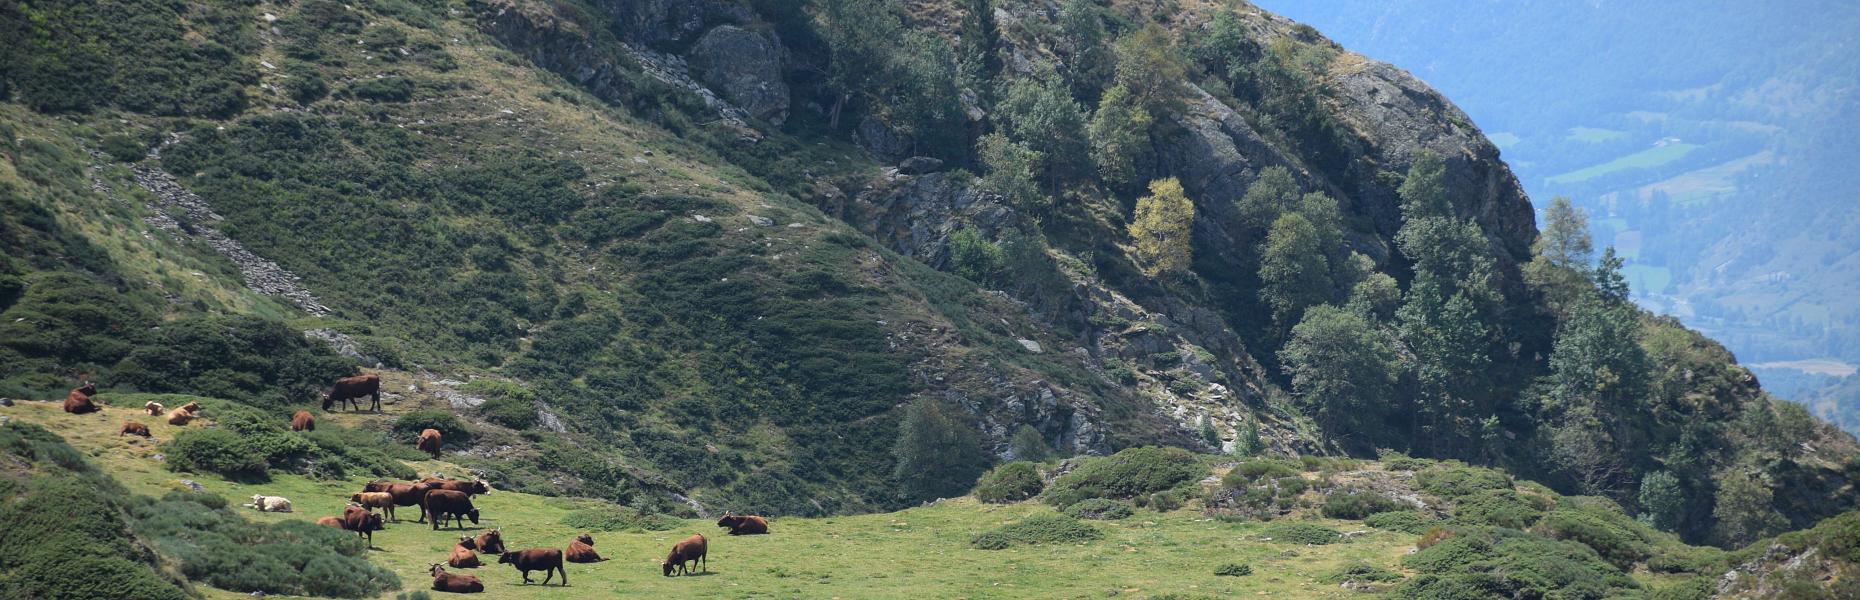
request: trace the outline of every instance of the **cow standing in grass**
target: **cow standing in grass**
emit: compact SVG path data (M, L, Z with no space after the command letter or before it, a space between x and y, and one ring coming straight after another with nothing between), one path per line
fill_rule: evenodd
M513 552L508 552L500 556L499 564L512 564L521 572L525 584L533 583L529 575L532 570L543 570L546 574L543 584L546 585L558 570L562 576L562 586L568 586L562 551L554 548L536 548Z
M395 514L395 505L393 495L387 492L359 492L351 495L350 502L371 510L379 508L388 519L397 521Z
M429 428L422 431L418 436L416 440L416 448L429 454L434 459L439 459L442 446L442 435L438 430Z
M294 413L291 419L291 427L293 431L314 431L315 427L315 420L313 415L309 411L299 410Z
M91 398L97 392L93 383L86 381L83 385L70 391L62 406L64 412L75 414L86 414L100 411Z
M381 516L373 513L365 508L357 506L350 506L345 508L344 514L341 520L343 529L356 532L360 536L366 538L368 546L372 548L372 532L385 529Z
M457 518L459 528L463 528L467 516L475 526L479 521L479 511L473 505L469 496L465 493L450 490L437 489L429 491L425 496L422 505L427 515L431 519L433 529L437 530Z
M322 404L323 410L329 411L338 403L346 403L352 411L360 410L359 405L355 400L364 396L371 397L371 411L380 413L380 380L378 375L370 373L352 377L340 378L334 383Z
M668 577L673 575L675 569L680 576L688 574L687 562L695 566L701 563L703 570L707 573L707 541L701 534L695 534L677 543L662 563L663 575Z

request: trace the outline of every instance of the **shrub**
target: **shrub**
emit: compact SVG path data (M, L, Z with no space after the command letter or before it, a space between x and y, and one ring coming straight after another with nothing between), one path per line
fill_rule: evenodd
M1517 529L1527 529L1541 517L1545 509L1542 501L1508 489L1498 490L1486 490L1475 495L1459 498L1454 508L1454 522L1496 526Z
M1359 492L1342 492L1329 494L1322 508L1322 513L1325 517L1338 519L1361 520L1375 514L1398 510L1404 505L1376 492L1361 491Z
M1033 462L1015 461L1000 465L984 474L978 481L974 493L979 500L990 503L1009 503L1021 501L1038 495L1046 485Z
M1272 541L1310 545L1324 545L1336 543L1341 540L1341 533L1333 529L1319 525L1307 523L1275 523L1262 530L1262 535L1270 537Z
M1416 545L1417 549L1426 549L1450 538L1454 535L1452 530L1436 526L1427 529L1417 541Z
M1379 456L1385 470L1392 471L1421 471L1435 464L1431 459L1414 458L1401 453L1384 450Z
M426 429L434 429L439 431L447 445L466 442L473 438L474 432L451 412L442 410L422 410L408 413L396 419L391 427L396 439L404 439L410 443L419 433Z
M1572 542L1555 540L1510 529L1490 527L1461 527L1451 536L1405 557L1402 563L1419 573L1437 577L1411 579L1395 591L1396 597L1417 598L1443 597L1444 590L1460 593L1470 590L1480 590L1497 593L1499 597L1568 598L1603 598L1619 591L1638 588L1638 584L1586 546Z
M603 507L578 510L570 513L561 519L561 523L577 530L616 531L664 531L672 529L681 524L679 520L665 515L643 513L633 508L620 506L603 506Z
M1071 543L1091 541L1101 538L1103 534L1100 530L1075 518L1059 514L1048 513L1028 517L1019 522L978 534L972 540L972 546L983 549L1002 549L1012 544Z
M1296 476L1301 472L1295 464L1282 459L1260 458L1243 462L1235 466L1223 479L1223 485L1230 487L1241 487L1250 482L1265 478L1271 478L1275 479Z
M1159 512L1168 512L1181 508L1184 502L1180 495L1171 491L1157 492L1148 496L1147 506L1152 510Z
M1372 527L1416 535L1420 535L1432 528L1435 520L1413 510L1397 510L1372 514L1364 519L1366 525Z
M1424 490L1432 494L1447 498L1456 498L1488 490L1508 490L1514 486L1510 477L1500 472L1450 463L1445 463L1422 471L1416 475L1416 483Z
M1691 573L1704 574L1712 572L1721 572L1727 554L1722 550L1711 547L1667 544L1657 548L1646 560L1648 570L1659 573Z
M1634 564L1645 560L1650 552L1649 544L1630 526L1634 523L1623 514L1617 519L1610 519L1603 511L1559 508L1543 515L1531 531L1554 539L1574 541L1588 546L1618 568L1629 571Z
M364 79L351 85L347 90L350 95L357 98L374 102L405 102L411 99L413 95L413 83L406 78L402 77L383 77L385 78Z
M1322 583L1334 585L1350 582L1363 583L1367 582L1374 583L1396 581L1403 579L1402 575L1389 570L1365 563L1359 562L1333 571L1320 576L1317 580Z
M1142 447L1123 450L1111 456L1086 459L1074 470L1055 479L1045 492L1045 502L1058 507L1064 507L1088 498L1128 499L1170 489L1198 478L1206 471L1194 455L1180 448Z
M1129 505L1113 500L1098 498L1084 500L1065 508L1064 513L1075 518L1094 520L1114 520L1126 518L1132 515L1133 511Z
M151 540L153 546L176 559L187 578L229 591L353 598L370 597L399 587L399 579L392 572L367 562L365 543L352 534L298 519L271 524L250 522L225 507L224 501L203 493L173 492L156 501L143 501L134 508L138 532Z
M1219 567L1214 571L1214 575L1232 577L1246 576L1252 574L1252 570L1250 565L1242 563L1228 563Z
M267 477L267 462L265 456L232 431L217 429L191 429L183 431L162 447L166 457L165 467L170 470L177 471L217 473L232 478L251 478L262 479Z
M487 400L477 408L477 414L486 420L516 430L526 430L534 427L539 419L534 393L516 384L482 379L471 383L466 388L471 391L485 393Z

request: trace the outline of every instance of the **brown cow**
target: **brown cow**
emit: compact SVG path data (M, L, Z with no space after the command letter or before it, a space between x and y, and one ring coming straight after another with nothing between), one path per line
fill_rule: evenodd
M299 410L294 413L291 419L291 426L293 431L314 431L315 427L315 420L313 415L307 411Z
M465 481L465 480L444 479L433 477L428 477L420 482L434 485L436 489L442 489L462 492L471 495L489 494L490 489L486 483L480 480Z
M430 484L420 483L412 484L387 484L379 490L392 494L394 506L424 506L423 501L427 493L434 487ZM417 522L424 523L426 519L423 508ZM375 484L371 483L364 490L375 491Z
M392 520L398 520L395 516L395 505L393 495L387 492L360 492L351 495L350 502L368 509L380 508L386 517Z
M597 552L592 548L593 540L590 534L583 533L572 540L566 551L566 561L576 563L594 563L608 560L599 556Z
M337 402L346 403L352 411L359 410L359 404L354 400L366 396L371 396L371 411L380 413L380 380L377 374L364 374L359 376L340 378L335 382L322 404L323 410L330 411Z
M453 519L457 519L459 528L463 529L465 517L469 517L473 525L479 523L479 511L473 505L469 496L464 493L451 490L434 489L425 494L422 506L431 521L433 530L439 530L442 525L450 523Z
M197 418L197 414L191 411L181 409L177 408L168 415L167 421L170 425L179 426L185 426L192 420Z
M765 534L769 533L767 520L763 517L750 515L733 515L727 512L718 522L718 527L726 527L730 529L729 535L742 535Z
M322 526L346 530L343 520L339 517L331 516L325 516L317 519L315 523Z
M63 404L63 410L68 413L77 414L86 414L101 410L92 402L91 397L96 394L96 389L93 383L86 381L83 385L70 391Z
M514 552L506 553L500 556L499 564L513 564L523 575L524 584L532 583L528 572L536 570L544 570L546 574L544 585L548 583L557 571L561 572L563 580L561 586L568 586L562 551L554 548L535 548Z
M480 580L474 576L447 573L440 564L434 563L429 570L433 577L432 590L437 591L455 593L479 593L484 591L484 587Z
M348 506L345 510L342 520L342 529L356 532L359 536L367 538L368 547L372 547L372 532L384 529L382 517L369 511L365 508L357 506Z
M489 554L501 554L505 552L506 548L501 538L501 527L479 535L473 541L473 546L478 552Z
M197 414L201 409L201 408L197 401L193 401L176 409L177 410Z
M153 416L160 416L163 412L165 407L160 403L152 401L145 402L144 408L148 415Z
M418 436L416 440L416 448L420 450L428 453L435 459L439 458L442 445L442 438L441 434L438 430L429 428L422 431Z
M676 569L680 575L688 574L687 563L702 563L704 572L707 572L707 541L701 534L695 534L677 543L662 563L663 575L670 577Z
M450 567L459 568L478 568L481 564L474 550L475 546L471 536L461 536L460 540L450 552L447 563Z
M136 422L126 422L119 433L119 437L125 434L135 434L147 438L151 436L149 428L144 424Z

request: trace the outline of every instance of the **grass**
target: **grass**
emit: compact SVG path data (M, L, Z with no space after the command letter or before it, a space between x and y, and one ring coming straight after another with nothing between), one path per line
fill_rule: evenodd
M1566 139L1587 143L1594 144L1619 140L1627 137L1627 132L1604 128L1582 127L1571 127Z
M1662 166L1679 160L1702 146L1688 143L1672 143L1651 148L1620 157L1605 163L1550 177L1547 182L1553 185L1564 184L1576 184L1617 172L1639 169L1647 169Z
M469 572L486 582L485 598L565 599L614 596L718 598L767 597L915 598L919 597L1024 598L1182 595L1228 597L1263 595L1298 598L1352 597L1353 593L1317 582L1322 575L1359 562L1400 571L1399 561L1414 540L1412 535L1374 529L1347 544L1307 547L1260 541L1265 523L1220 523L1189 509L1163 513L1143 511L1126 520L1092 522L1105 534L1102 540L1081 543L1022 545L994 552L970 548L971 535L1052 510L1035 502L991 506L966 497L896 512L832 518L784 518L772 522L773 535L729 538L708 520L683 520L671 531L595 533L596 549L610 561L588 565L568 564L570 587L523 586L515 570L494 562ZM211 476L168 473L153 457L155 445L171 436L174 428L126 408L110 407L96 415L68 415L51 402L21 402L4 413L17 419L39 423L60 434L136 494L160 495L186 477L233 501L259 493L290 497L296 513L242 512L257 521L307 520L338 513L348 497L364 481L320 482L293 475L276 475L266 484L242 484ZM565 515L602 504L592 500L543 497L496 491L475 500L485 519L467 533L501 526L510 548L564 547L579 531L562 524ZM401 576L405 592L426 589L425 566L442 560L458 534L404 521L376 534L370 559ZM657 564L673 542L695 532L711 538L710 576L663 578ZM150 423L156 442L114 435L125 419ZM461 473L459 467L439 460L411 463L422 472ZM1228 563L1251 564L1252 577L1220 577L1215 572ZM1310 523L1346 530L1362 529L1357 523L1321 519ZM208 589L209 597L230 600L244 595Z

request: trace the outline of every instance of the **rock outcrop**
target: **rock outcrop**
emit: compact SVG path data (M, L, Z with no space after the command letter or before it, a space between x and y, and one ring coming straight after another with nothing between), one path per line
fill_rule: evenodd
M789 106L789 89L782 77L783 48L771 34L764 34L729 25L723 25L712 29L699 38L689 53L689 63L698 80L753 116L779 125L786 119Z

